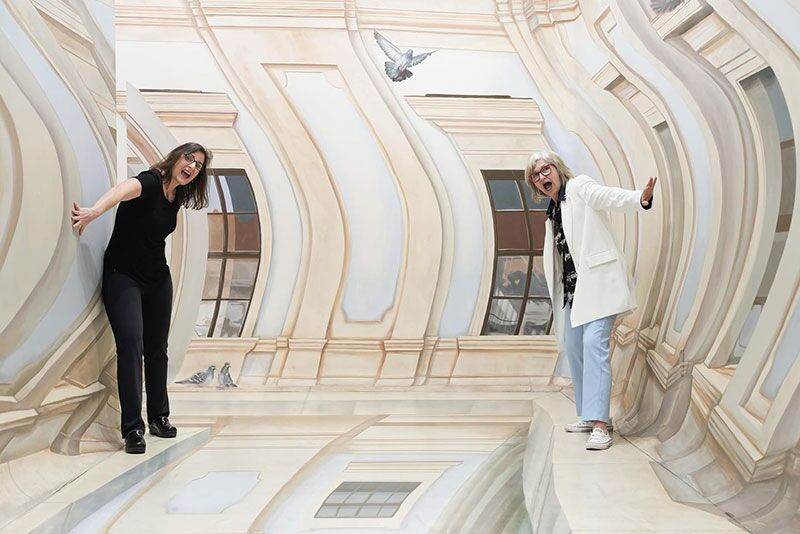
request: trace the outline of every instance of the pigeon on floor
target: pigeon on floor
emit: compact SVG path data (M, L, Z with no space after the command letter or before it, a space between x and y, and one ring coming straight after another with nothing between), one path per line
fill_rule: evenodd
M675 9L686 0L651 0L651 7L656 13L660 14L675 10Z
M219 373L218 378L219 386L224 388L231 387L238 387L234 382L230 374L230 364L226 361Z
M216 367L213 365L209 365L207 369L203 370L199 370L189 377L185 379L175 382L181 384L202 385L208 383L213 380L214 374Z
M379 46L390 60L385 62L385 69L386 73L392 81L399 82L411 77L414 74L408 69L420 63L436 51L432 51L414 56L413 50L409 49L404 52L375 30L374 36Z

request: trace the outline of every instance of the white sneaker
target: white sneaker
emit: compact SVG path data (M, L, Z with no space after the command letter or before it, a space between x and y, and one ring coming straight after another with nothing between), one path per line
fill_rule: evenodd
M565 425L564 430L570 433L587 433L592 432L593 427L594 423L590 421L579 420L579 421ZM607 426L608 432L613 432L613 425L610 421Z
M609 433L599 428L594 428L586 444L586 450L601 450L608 449L612 444L612 439Z

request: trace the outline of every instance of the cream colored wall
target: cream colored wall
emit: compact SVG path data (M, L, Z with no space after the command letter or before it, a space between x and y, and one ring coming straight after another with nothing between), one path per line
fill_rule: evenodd
M480 338L493 269L493 228L482 168L522 169L530 151L547 146L540 111L533 97L539 94L523 64L499 32L492 5L476 1L482 24L495 26L479 47L467 39L477 22L461 20L455 5L438 15L452 36L430 31L420 19L409 22L405 35L421 35L425 46L438 48L443 62L478 59L472 71L429 69L423 63L408 87L399 89L383 78L381 53L371 35L394 19L397 6L369 7L358 17L311 3L303 16L292 10L292 24L286 28L283 7L266 3L236 10L197 6L178 27L167 9L178 4L143 5L133 2L117 6L118 89L124 92L128 83L149 97L152 110L176 137L198 136L226 160L215 165L245 168L252 179L262 217L263 256L253 300L242 339L194 340L180 368L183 375L205 365L231 362L234 376L248 385L345 385L484 384L526 387L549 384L554 364L553 339L514 338L510 340ZM216 121L210 129L187 128L189 122L203 123L209 115L207 106L191 111L189 102L200 91L230 103L228 122ZM413 100L426 93L507 94L518 98L511 107L495 99ZM314 103L302 100L309 89L345 109L346 114L310 115ZM549 110L557 146L580 142ZM178 100L155 103L157 89L181 90ZM372 167L345 154L355 139ZM446 155L425 144L430 139L446 148ZM485 108L479 121L469 117L474 108ZM285 215L287 205L299 217L291 222ZM375 249L375 262L365 252L365 243ZM256 145L275 155L265 161ZM334 125L340 134L332 140L328 125ZM285 308L279 290L292 296ZM393 295L386 308L383 297L388 289ZM384 206L381 217L368 204ZM187 77L182 65L191 65L193 74ZM359 314L349 303L362 301ZM286 260L300 250L296 264ZM498 359L512 345L515 353ZM370 193L373 180L381 188ZM193 34L184 25L197 26Z
M71 453L92 417L114 428L113 408L107 408L113 378L97 379L113 348L97 298L97 263L111 220L79 244L66 228L66 206L75 195L91 196L112 182L115 167L128 172L152 163L174 142L196 139L216 152L215 166L246 169L259 208L263 243L253 299L242 338L190 339L206 262L204 215L187 213L170 244L171 265L178 289L170 342L171 374L184 376L206 365L229 363L237 383L257 391L286 387L495 387L506 389L560 386L553 336L479 336L493 281L494 229L481 168L522 169L531 150L550 147L562 153L572 167L610 185L638 189L652 174L660 177L653 211L614 219L615 232L632 265L640 307L614 330L614 411L622 431L655 436L666 465L690 479L701 493L734 515L780 524L798 508L788 492L800 429L795 417L800 383L798 224L790 226L776 275L741 361L728 363L769 263L780 198L777 126L766 92L745 92L742 81L770 66L783 89L795 139L800 111L796 1L687 0L671 13L656 16L646 0L473 0L430 3L393 0L273 2L120 1L116 3L116 54L86 7L56 12L54 4L6 0L0 62L0 157L0 231L0 287L6 296L0 317L0 395L0 444L7 458L51 444L72 406L82 407L67 425ZM103 170L88 174L58 112L63 106L28 69L34 58L15 55L7 19L13 19L39 48L84 115ZM414 51L438 50L401 84L388 81L373 30ZM84 299L72 299L65 323L50 323L49 315L72 270L83 269ZM770 506L746 498L761 481L769 482ZM37 228L38 248L27 247L17 228ZM47 339L50 344L18 356L20 346ZM328 113L309 94L337 105ZM368 269L371 246L381 269ZM765 395L761 388L768 377L776 393ZM34 330L56 324L44 338ZM114 160L114 134L123 157ZM777 359L781 373L768 375Z
M0 158L3 168L0 195L3 205L0 227L0 292L3 296L0 324L0 463L46 448L70 454L109 446L102 443L115 434L113 408L108 429L101 418L89 433L101 438L92 445L82 441L87 429L104 409L115 386L113 376L104 371L112 355L112 339L99 298L99 277L104 247L110 235L112 219L110 214L98 219L80 240L72 232L68 215L73 201L90 205L114 182L115 132L113 81L114 62L113 43L108 41L111 20L96 15L112 8L110 3L92 7L84 3L9 1L0 4Z
M647 316L616 331L615 376L623 431L657 436L666 466L683 474L698 491L748 526L768 531L786 523L798 509L796 499L780 486L795 479L791 466L800 428L790 421L796 395L797 341L794 335L798 275L796 249L791 244L798 228L791 226L777 272L755 329L739 364L728 364L730 354L742 328L767 265L776 225L781 171L775 133L763 129L776 120L764 96L745 94L741 81L769 66L776 72L791 117L799 116L793 88L798 79L797 48L792 36L776 25L775 11L800 21L796 7L786 2L687 2L671 13L658 16L631 3L580 2L583 13L609 63L596 78L644 123L654 127L651 108L655 106L668 124L681 165L659 160L666 155L646 127L642 133L663 170L662 190L673 208L664 214L665 238L649 247L657 259L656 268L675 273L674 278L655 276L658 283L645 297ZM773 401L758 392L777 352L795 355ZM758 482L769 481L770 505L751 500ZM680 179L684 198L670 198L665 188ZM674 241L669 235L670 227L681 231L682 238ZM790 127L797 133L797 120Z

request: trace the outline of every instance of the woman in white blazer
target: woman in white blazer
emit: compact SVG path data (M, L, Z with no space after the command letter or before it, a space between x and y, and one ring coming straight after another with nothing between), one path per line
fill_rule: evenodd
M525 177L537 196L550 198L543 254L545 276L553 305L554 323L559 345L567 354L573 381L578 421L564 427L567 432L591 432L586 448L592 450L608 449L611 445L609 409L611 385L611 371L609 357L609 339L616 317L636 308L633 285L625 258L613 238L608 211L635 212L650 209L657 178L651 177L643 191L633 191L601 185L586 175L574 176L558 154L550 151L540 151L533 154L528 161Z

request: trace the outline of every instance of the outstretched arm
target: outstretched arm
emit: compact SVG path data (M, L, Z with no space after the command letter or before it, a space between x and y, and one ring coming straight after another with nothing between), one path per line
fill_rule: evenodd
M652 203L653 193L657 178L651 177L645 189L641 191L630 190L602 185L587 177L582 181L579 192L589 206L596 210L611 211L632 212L649 209Z
M106 211L113 208L120 202L133 199L139 197L142 191L142 186L140 181L134 178L129 178L118 184L107 192L90 208L83 208L73 201L72 216L71 215L73 229L77 229L81 236L85 228L91 221L97 218Z

